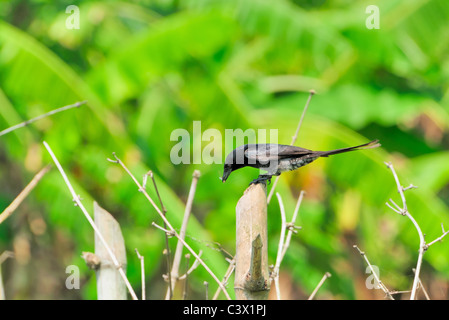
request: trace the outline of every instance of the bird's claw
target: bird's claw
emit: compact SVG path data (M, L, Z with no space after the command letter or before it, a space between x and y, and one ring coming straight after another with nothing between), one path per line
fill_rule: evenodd
M271 184L271 176L259 176L258 178L253 180L249 185L251 186L252 184L265 183L268 181L268 184Z

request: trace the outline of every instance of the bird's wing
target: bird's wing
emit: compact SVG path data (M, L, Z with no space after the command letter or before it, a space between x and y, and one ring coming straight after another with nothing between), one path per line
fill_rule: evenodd
M245 156L250 160L264 162L276 160L283 158L294 157L305 155L312 153L313 151L306 149L294 146L285 145L269 144L253 144L248 146L248 147L245 151Z

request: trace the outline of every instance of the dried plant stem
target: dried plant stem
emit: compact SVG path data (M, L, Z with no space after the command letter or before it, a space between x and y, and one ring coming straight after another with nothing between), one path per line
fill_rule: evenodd
M277 256L275 265L272 272L271 277L274 278L276 290L277 298L279 301L281 298L280 293L279 282L279 278L280 266L288 248L290 244L291 240L292 234L298 232L294 229L299 229L294 224L296 220L301 203L304 195L304 191L301 191L299 196L291 222L287 224L285 211L282 199L279 193L275 193L278 199L281 215L281 233L279 242ZM284 236L288 228L287 237Z
M379 287L386 295L390 300L394 300L392 293L381 281L378 275L371 264L370 263L366 254L362 251L360 249L357 245L352 246L359 251L360 254L365 260L372 273Z
M394 211L409 218L417 230L420 242L419 249L418 259L415 274L414 280L411 293L410 300L415 300L416 294L417 289L420 281L419 279L419 275L422 263L423 254L425 250L425 240L424 235L420 229L419 225L409 212L407 207L406 200L404 193L404 189L400 183L397 175L392 164L390 163L385 163L392 173L394 177L397 187L399 193L402 201L403 207L399 207L392 199L389 199L392 204L397 208L393 208L387 201L386 205Z
M189 245L180 236L176 231L168 220L163 213L156 204L139 182L124 164L116 155L117 154L113 153L115 160L109 160L116 163L120 165L127 173L132 179L138 187L140 192L141 191L162 219L166 224L169 230L176 238L183 243L183 244L200 263L212 277L222 288L225 294L227 299L229 300L231 299L225 288L222 284L220 280L217 278L213 272L207 265Z
M187 269L186 273L178 278L178 280L183 280L187 279L188 275L190 275L199 265L199 261L196 259L190 268ZM198 255L200 258L203 252L201 249L198 254ZM189 260L190 256L189 254L188 254L185 255Z
M285 255L288 248L290 244L293 233L297 233L298 232L294 229L298 229L301 227L296 227L295 225L300 206L302 202L305 192L301 191L298 197L297 203L295 208L291 222L287 224L288 234L287 232L287 237L283 246L281 258L281 262Z
M309 297L308 300L313 300L316 294L321 287L323 285L327 278L331 277L331 274L328 272L326 272L322 278L317 286Z
M402 208L391 199L389 199L390 203L387 202L386 205L391 209L399 214L406 216L413 224L418 233L419 238L420 242L419 247L417 264L415 270L415 275L412 287L411 293L410 300L416 300L416 294L420 281L420 276L419 278L424 253L429 247L431 245L438 241L442 240L449 232L443 232L442 236L433 241L426 245L425 237L419 225L410 213L408 209L404 192L405 191L412 188L416 188L415 186L411 185L405 189L401 184L394 168L391 163L385 163L386 165L391 171L394 177L397 187L398 192L400 195L402 202Z
M187 296L188 282L189 268L190 258L190 254L186 254L185 256L187 263L186 261L186 266L187 270L185 274L185 278L184 283L182 297L183 300L186 300ZM195 261L197 261L196 259Z
M426 298L426 300L431 300L429 295L427 291L424 287L422 283L421 279L419 279L419 286L422 290ZM415 274L416 270L416 269L414 268L412 269Z
M302 113L295 132L294 136L292 136L292 140L290 145L294 145L296 141L301 127L306 113L312 98L312 96L316 93L313 89L309 91L309 96L306 103ZM278 182L280 176L277 176L272 186L269 194L267 199L267 203L269 204L273 195Z
M146 296L145 279L145 272L144 261L144 257L141 255L140 254L137 248L135 250L136 254L140 261L141 267L141 278L142 296L141 300L146 300Z
M184 241L186 233L188 223L190 216L194 198L196 191L198 180L200 176L200 172L198 170L194 170L192 178L192 181L186 205L183 219L179 235ZM171 278L169 281L169 289L167 290L166 299L170 299L170 291L173 292L179 275L179 269L182 255L183 245L182 241L178 241L175 252L171 273Z
M58 160L49 145L44 141L43 143L61 174L69 190L73 197L73 200L76 204L81 210L90 224L94 230L99 239L106 249L113 263L118 270L126 285L131 295L134 300L138 300L138 299L122 267L118 261L115 255L99 230L91 217L81 202L78 196L74 190L68 178Z
M169 243L168 239L169 237L167 233L165 233L165 253L168 278L167 276L168 286L168 290L167 295L170 300L173 294L172 291L171 280L172 282L171 270L170 249ZM153 182L156 194L159 200L163 214L166 215L167 211L164 205L161 197L159 193L154 175L152 171L151 170L146 174L144 176L143 183L142 185L145 190L146 186L146 182L147 176L150 176ZM164 226L165 230L167 228L165 222L164 221Z
M436 239L428 243L427 242L426 249L435 243L441 241L449 232L449 231L445 231L443 225L441 225L442 229L442 235Z
M0 224L8 218L17 208L29 194L34 188L46 173L50 170L51 166L52 165L47 165L38 172L29 183L20 193L13 201L0 215Z
M235 269L235 259L232 259L226 272L222 282L225 287L230 277ZM221 291L221 287L218 287L214 295L212 300L216 300L218 297Z
M204 281L203 283L205 287L205 300L208 300L208 289L209 285L207 281Z
M26 126L36 121L55 114L69 109L78 107L88 102L86 101L80 101L82 102L77 102L73 104L62 107L51 111L31 119L25 121L21 123L8 128L2 131L0 131L0 136L4 135L10 132L15 130Z
M286 228L286 218L284 206L282 200L282 199L279 193L276 193L279 203L281 215L281 223L282 221L281 229L281 233L279 242L278 247L276 262L274 267L272 276L274 277L276 291L277 299L279 300L281 299L279 281L279 274L280 266L282 259L282 254L284 245L284 241Z
M5 300L5 293L3 284L3 280L1 267L4 261L8 259L8 258L12 258L14 257L14 253L11 251L7 251L9 250L2 252L2 254L0 254L0 300Z

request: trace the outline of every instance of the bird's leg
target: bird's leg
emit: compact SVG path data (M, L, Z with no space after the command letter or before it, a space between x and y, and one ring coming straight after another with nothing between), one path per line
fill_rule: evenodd
M264 175L259 175L259 177L258 178L253 180L250 184L250 185L252 184L256 184L268 181L268 184L272 183L271 182L272 175L268 175L266 174Z

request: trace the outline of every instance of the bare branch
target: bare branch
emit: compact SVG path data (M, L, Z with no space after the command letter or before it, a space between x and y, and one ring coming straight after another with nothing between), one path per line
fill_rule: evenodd
M115 255L99 230L91 217L83 205L80 201L69 180L58 160L49 145L44 141L43 143L53 160L56 166L60 172L73 198L77 205L82 211L88 221L94 230L96 234L107 251L112 261L122 277L133 299L137 301L137 297L127 278L125 273L122 267L118 261Z
M8 218L17 208L29 194L34 188L46 173L50 170L51 166L52 165L47 165L36 174L30 182L20 193L13 201L0 215L0 224Z
M183 292L182 296L183 300L186 300L187 296L188 282L188 276L189 266L190 258L190 254L186 254L185 257L187 261L187 272L185 274L185 279L183 288ZM195 261L197 261L196 259Z
M197 258L192 265L186 272L186 273L178 278L178 280L182 280L187 279L188 274L189 275L198 267L200 263L199 262ZM198 255L200 258L203 252L201 249L198 254ZM186 254L186 258L187 256L189 254ZM190 255L189 256L190 258Z
M282 252L281 261L282 261L290 244L293 233L297 233L298 232L294 229L300 229L300 227L295 226L295 224L300 206L302 202L305 192L301 191L299 195L293 216L291 222L286 225L288 226L286 226L288 230L287 237L283 247Z
M448 234L449 234L449 230L447 231L444 230L443 224L441 224L443 234L439 237L429 243L428 242L425 246L425 250L426 250L432 245L437 242L442 241L443 238Z
M279 279L279 275L280 265L282 260L283 254L284 242L286 227L286 218L284 206L282 200L282 199L279 193L276 193L278 200L280 208L281 216L281 224L282 222L281 229L280 240L279 240L277 256L275 265L274 267L272 276L274 277L275 285L276 289L277 299L279 300L281 299L280 292Z
M408 217L415 227L418 233L420 241L419 251L418 258L414 280L411 293L410 300L415 300L417 290L420 280L419 276L421 268L423 256L424 252L427 250L428 246L425 241L424 235L419 225L413 217L408 210L406 200L404 193L404 187L400 183L399 179L394 168L392 164L385 162L386 166L390 169L394 177L397 187L398 192L400 195L402 202L402 208L397 205L391 198L390 202L394 204L397 209L396 210L389 206L392 210Z
M14 252L7 250L6 250L1 253L3 254L0 254L0 265L9 258L14 258L15 255Z
M224 287L220 281L215 275L212 271L207 265L189 245L180 236L175 230L163 213L158 207L153 200L134 176L119 158L113 153L115 160L114 162L120 165L128 174L138 187L138 190L141 190L144 195L162 219L166 224L168 228L174 235L178 240L182 242L185 247L190 251L195 258L199 260L200 263L212 277L222 288L225 294L227 299L231 299L229 295Z
M55 114L72 108L76 108L79 107L84 104L88 102L86 101L82 101L76 103L59 108L46 113L31 119L25 121L19 124L13 126L2 131L0 131L0 136L4 135L10 132L15 130L26 126L36 121Z
M171 237L175 236L175 232L171 230L169 230L160 226L154 222L152 222L152 226L153 226L163 231L164 231L164 232L167 236L171 238Z
M373 275L379 287L386 295L390 300L394 300L394 298L392 296L391 292L381 281L378 275L371 264L370 263L366 254L364 253L366 252L361 251L357 245L353 245L354 248L357 249L360 254L365 260Z
M331 274L328 272L326 272L322 278L317 286L309 297L308 300L313 300L316 294L321 287L324 283L327 278L331 277Z
M172 278L171 272L170 249L169 242L168 237L169 239L169 235L166 231L165 234L165 253L167 269L168 279L168 289L167 296L168 294L168 299L171 299L172 295L172 288L171 284ZM154 175L152 171L150 170L144 175L143 180L142 188L146 191L146 181L148 176L150 176L153 182L156 194L159 200L163 214L166 215L167 210L166 209L164 205L161 197L159 193ZM164 221L164 228L166 229L167 227Z
M183 219L179 235L184 241L185 237L188 223L190 216L197 185L200 175L200 170L194 170L192 177L192 181L186 205ZM179 275L179 270L181 259L183 247L183 243L180 241L178 241L174 257L173 264L170 277L169 285L169 289L167 290L166 299L170 299L170 291L173 292L176 284L177 279Z
M144 175L143 184L143 188L145 189L146 178L148 175L152 179L156 194L159 200L161 207L162 212L165 214L167 211L164 205L161 197L158 190L156 182L154 176L153 172L151 170L147 172L148 173Z
M203 283L205 287L205 300L208 300L208 285L209 285L207 281L204 281Z
M0 300L5 300L5 293L3 284L3 280L1 266L3 262L9 258L13 258L14 257L14 253L11 251L5 250L7 251L2 252L2 254L0 254Z
M142 295L142 300L146 300L146 296L145 279L145 274L144 261L144 257L141 255L140 254L137 248L135 248L135 251L137 256L140 260L141 266L141 277Z
M427 291L424 287L422 283L421 279L419 279L419 288L421 288L427 300L431 300L429 295L428 295ZM414 268L412 269L414 273L416 273L416 269Z
M222 282L224 286L226 286L229 279L235 269L235 259L233 259L229 261L229 266L226 272ZM221 291L221 287L218 287L213 297L213 300L216 300L218 297Z

